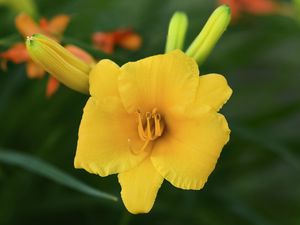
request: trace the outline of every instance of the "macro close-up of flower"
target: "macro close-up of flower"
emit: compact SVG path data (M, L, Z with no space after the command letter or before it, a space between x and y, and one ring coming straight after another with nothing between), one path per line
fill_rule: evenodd
M133 213L148 212L152 206L159 188L164 178L176 187L184 189L198 190L203 187L214 167L222 149L229 139L230 130L224 117L217 112L231 95L231 90L223 76L215 74L199 76L198 66L195 61L178 50L166 54L149 57L138 61L128 63L119 68L116 64L108 60L101 60L90 73L90 97L85 108L79 131L79 137L75 163L75 168L83 168L88 171L103 176L118 173L119 181L122 187L122 198L126 207Z
M166 53L127 63L120 67L112 61L107 59L100 60L96 67L76 58L54 40L40 34L35 34L27 38L26 44L29 54L34 61L67 86L82 93L89 93L90 97L85 107L79 130L77 149L74 164L76 168L82 168L91 173L105 176L117 173L120 184L122 188L121 197L128 211L134 214L149 212L153 205L158 191L164 179L176 187L188 190L199 190L203 187L214 168L223 146L228 142L230 132L226 120L222 115L217 113L225 102L230 98L232 91L224 77L217 74L199 75L198 65L195 59L203 61L215 43L224 31L230 20L230 12L227 6L221 6L211 15L205 27L196 38L186 53L182 52L177 44L184 41L184 37L180 33L186 28L176 25L188 19L184 13L176 12L170 21ZM215 26L214 21L220 21L219 26ZM203 44L203 35L207 41ZM212 38L209 33L215 34Z

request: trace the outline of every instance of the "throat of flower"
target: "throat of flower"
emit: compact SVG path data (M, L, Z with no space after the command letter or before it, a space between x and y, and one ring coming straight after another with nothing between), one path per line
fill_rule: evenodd
M146 112L143 116L143 113L139 110L138 109L136 113L137 115L137 126L138 134L141 140L144 141L144 145L138 150L136 151L131 148L132 153L137 154L141 152L146 150L146 149L152 140L153 141L162 136L164 129L164 123L160 114L158 113L156 108L155 108L150 112Z

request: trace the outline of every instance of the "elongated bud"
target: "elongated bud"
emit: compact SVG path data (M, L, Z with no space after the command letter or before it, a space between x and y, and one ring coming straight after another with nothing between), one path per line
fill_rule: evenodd
M216 44L219 39L226 29L229 24L231 17L231 13L230 8L226 5L222 5L215 10L210 17L202 30L189 47L186 52L187 55L193 58L200 64L202 64L210 53Z
M166 53L176 49L183 49L184 45L185 37L188 25L188 19L185 13L181 12L175 12L170 21L169 26L167 38L166 47L165 51Z
M32 36L27 38L26 43L27 49L29 54L33 61L40 65L48 72L63 84L72 89L85 94L89 94L89 84L88 77L91 67L87 64L73 55L67 50L56 42L40 34L36 34Z

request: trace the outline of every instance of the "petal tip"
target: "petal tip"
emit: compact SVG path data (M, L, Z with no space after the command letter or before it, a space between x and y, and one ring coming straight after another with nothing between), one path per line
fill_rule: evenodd
M96 163L82 163L81 160L80 162L76 156L74 162L74 167L77 169L83 169L87 171L89 173L98 175L102 177L106 177L107 176L111 174L104 170L103 170L96 165Z
M126 197L125 191L122 189L120 193L122 200L123 203L126 209L132 214L146 214L150 212L154 204L154 201L153 203L148 205L149 204L139 204L133 201L128 200ZM119 176L118 175L120 185L121 185L120 180Z

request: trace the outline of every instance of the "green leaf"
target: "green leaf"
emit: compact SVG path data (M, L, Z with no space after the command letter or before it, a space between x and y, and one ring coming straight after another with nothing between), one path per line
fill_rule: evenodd
M55 167L49 164L42 160L30 155L9 150L0 150L0 162L21 167L27 170L47 178L58 183L76 190L89 195L97 197L114 201L119 200L115 196L98 190L94 188L87 185Z

